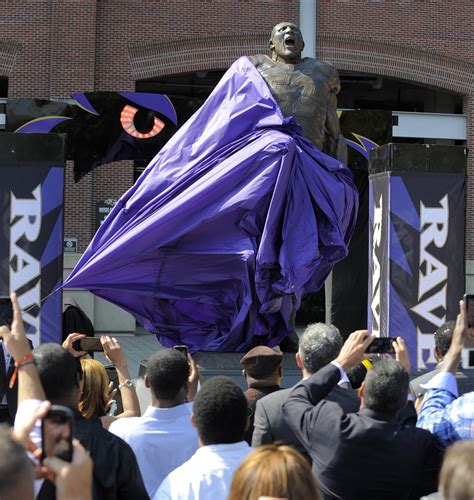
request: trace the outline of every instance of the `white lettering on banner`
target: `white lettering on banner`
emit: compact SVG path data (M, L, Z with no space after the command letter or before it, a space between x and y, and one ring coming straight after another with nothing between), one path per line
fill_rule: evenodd
M26 287L41 275L41 263L17 244L23 238L32 243L38 239L41 230L42 214L41 184L32 191L32 198L18 198L11 191L10 224L10 290L18 295L18 291ZM32 334L34 340L34 345L38 345L39 341L40 309L40 279L35 285L30 286L23 294L18 296L19 304L23 312L23 321L34 328ZM35 305L34 311L29 310Z
M427 369L427 364L436 364L436 359L434 355L434 338L433 334L425 334L420 331L417 326L417 369L422 370ZM423 357L423 353L428 351L429 355L426 361Z
M449 214L448 195L446 195L440 200L441 208L425 207L421 201L420 206L420 230L427 224L427 228L422 231L420 239L420 264L419 283L418 300L430 290L441 283L447 280L447 266L430 254L427 248L432 242L439 248L443 248L447 241L449 225ZM422 263L426 263L426 271L425 275L421 270Z
M373 239L372 246L372 298L371 302L372 320L372 334L380 337L381 300L380 302L381 290L380 282L381 276L381 268L379 258L380 247L382 234L382 193L377 204L375 204L374 211Z
M432 331L426 334L417 329L417 351L418 369L426 369L426 363L434 363L434 340L433 331L443 324L446 319L447 293L448 267L429 252L428 248L432 243L439 248L443 248L447 241L449 230L449 201L447 194L439 202L442 207L427 207L420 201L420 230L422 230L420 237L419 279L418 288L418 304L410 309L432 325ZM430 352L427 360L423 361L423 353L426 349ZM444 282L444 286L438 292L429 294ZM421 300L427 293L428 295L425 299ZM425 265L425 272L422 271Z

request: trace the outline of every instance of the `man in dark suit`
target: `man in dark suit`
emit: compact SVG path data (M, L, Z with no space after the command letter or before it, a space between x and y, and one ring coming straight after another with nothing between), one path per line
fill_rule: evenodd
M15 360L10 355L5 347L2 339L0 339L0 423L6 423L13 425L14 420L17 408L18 390L18 383L16 379L13 385L10 389L10 383L15 369L14 364ZM28 340L31 348L32 348L32 343Z
M284 419L282 411L282 406L291 393L292 388L275 392L260 399L257 403L254 422L254 431L252 439L252 446L256 446L281 441L294 447L310 460L309 456L305 448ZM336 326L317 323L308 326L300 338L298 351L296 355L296 360L304 379L308 378L337 357L343 344L342 338ZM327 395L325 399L338 404L346 413L355 412L359 409L360 401L355 392L350 388L347 380L335 386Z
M294 432L310 452L313 463L313 469L324 500L341 499L389 500L416 499L437 490L437 477L441 463L443 447L429 432L422 432L414 426L403 426L395 416L407 403L410 364L405 344L400 337L394 344L397 360L383 359L372 367L360 389L361 407L359 412L348 414L337 404L323 399L335 387L344 373L361 362L367 347L374 338L366 331L358 331L350 335L336 360L295 386L283 408L284 415Z

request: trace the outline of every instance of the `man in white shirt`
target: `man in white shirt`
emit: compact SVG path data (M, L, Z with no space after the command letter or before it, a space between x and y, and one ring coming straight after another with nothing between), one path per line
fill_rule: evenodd
M425 396L419 412L417 426L429 431L447 446L459 440L474 440L474 391L464 393L459 397L456 375L463 349L472 342L472 336L468 327L466 304L461 300L459 314L453 332L452 339L449 349L444 357L439 372L423 387L428 390Z
M145 381L145 386L151 389L151 404L142 417L134 417L119 419L112 423L109 430L127 442L135 453L147 492L152 497L165 477L191 457L198 447L198 438L196 430L191 424L192 404L186 400L194 397L198 376L193 361L188 361L182 353L174 349L164 349L149 357Z
M244 440L244 435L248 420L246 399L241 389L229 378L222 376L216 376L206 382L198 394L194 403L192 422L197 429L200 447L190 459L167 476L154 496L153 500L170 499L177 500L200 499L225 500L228 495L233 474L240 464L252 449Z

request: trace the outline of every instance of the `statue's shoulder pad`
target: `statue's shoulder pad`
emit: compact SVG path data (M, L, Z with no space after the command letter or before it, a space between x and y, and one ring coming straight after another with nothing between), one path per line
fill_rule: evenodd
M268 56L267 56L263 54L255 54L257 55L248 56L248 58L252 64L254 64L257 68L266 66L270 64L270 60L269 60Z
M337 70L335 66L329 62L322 60L317 59L313 59L314 61L318 66L320 70L324 71L328 74L335 73L337 73Z

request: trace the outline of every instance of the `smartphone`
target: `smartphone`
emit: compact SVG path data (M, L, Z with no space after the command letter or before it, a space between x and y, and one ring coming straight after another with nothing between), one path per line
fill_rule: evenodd
M13 308L12 303L10 297L6 296L0 296L0 326L6 326L10 327L13 320Z
M49 457L57 457L71 463L73 452L72 439L74 431L74 415L71 409L67 407L59 405L53 405L42 421L42 459Z
M104 350L101 342L99 337L86 337L74 342L73 343L73 349L77 351L98 352L103 352Z
M466 307L468 326L468 328L473 328L474 326L474 295L469 294L465 294L463 297L464 302Z
M461 354L461 358L462 368L465 369L473 369L474 367L474 349L463 349Z
M188 356L188 347L185 345L175 345L173 348L178 351L182 353L187 359Z
M395 353L392 343L397 339L390 337L376 337L367 348L365 352L368 353L378 354L387 353Z

